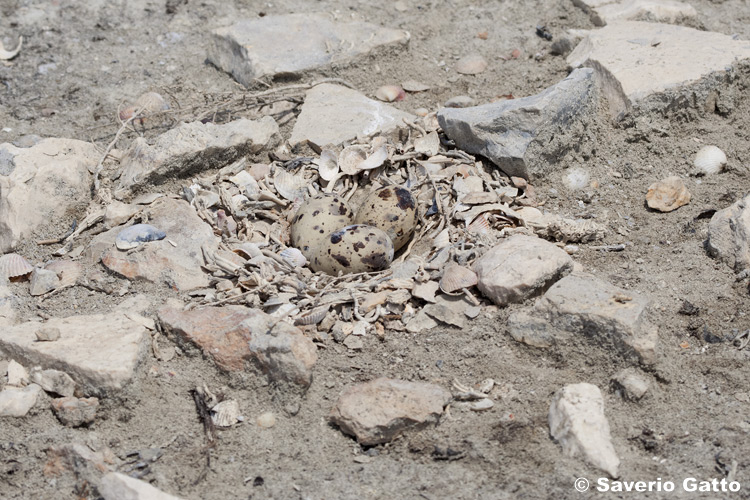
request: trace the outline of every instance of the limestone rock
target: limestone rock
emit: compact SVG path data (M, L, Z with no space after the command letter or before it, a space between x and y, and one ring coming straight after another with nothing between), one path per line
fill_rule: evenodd
M543 176L549 173L557 162L569 151L580 147L585 136L585 125L596 108L596 90L593 70L586 69L582 71L573 71L567 78L537 95L465 108L445 108L437 112L438 122L448 137L454 141L457 147L470 153L484 155L508 175L526 178Z
M746 196L729 207L716 212L711 219L708 230L708 239L706 243L706 249L710 255L725 263L737 272L750 269L750 194Z
M9 326L16 323L17 314L14 305L16 304L17 300L8 287L0 284L0 326Z
M59 370L49 369L43 370L36 366L31 373L31 380L48 392L67 397L73 396L76 385L74 380L67 374Z
M120 311L115 313L54 318L45 323L27 322L5 329L0 337L0 352L29 366L54 367L62 369L71 376L85 394L103 392L120 389L130 382L138 364L145 354L148 344L147 329ZM53 342L38 342L36 332L43 328L59 328L60 338Z
M464 313L465 309L470 305L461 297L447 296L442 294L435 297L435 303L427 304L423 309L427 315L443 323L463 329L467 327L468 323L467 318Z
M663 212L670 212L689 203L691 198L691 195L682 179L677 176L670 176L649 186L646 198L649 208Z
M604 471L614 478L618 477L618 470L620 461L616 454L611 440L609 424L604 413L604 402L599 388L594 385L585 383L567 385L556 393L551 404L548 418L551 436L560 443L566 455L572 457L582 455L585 460Z
M567 253L553 244L539 238L518 234L504 240L476 260L472 267L479 277L478 289L488 298L496 304L501 306L522 301L530 297L541 294L553 283L572 271L573 261Z
M676 23L683 20L695 18L697 13L694 7L686 3L674 0L574 0L574 4L586 12L596 26L601 27L618 20L643 21L666 23Z
M29 293L33 296L40 296L53 290L59 286L60 281L57 275L54 271L39 268L35 268L31 276Z
M9 360L7 367L7 384L10 386L22 387L28 385L30 381L29 374L25 368L14 360ZM0 373L2 373L1 369Z
M152 486L148 483L117 472L111 472L102 477L99 488L99 492L105 500L180 500L180 498L166 493Z
M628 368L619 372L613 377L612 382L615 392L625 399L633 401L637 401L643 398L649 387L649 381L640 373L634 369Z
M19 148L7 143L0 144L0 254L11 252L23 239L31 236L37 229L53 220L60 220L78 207L85 207L90 199L89 181L90 177L89 168L94 167L99 160L99 153L92 143L69 139L48 138L29 148Z
M177 341L196 344L223 369L229 371L245 370L246 362L254 362L273 380L290 381L304 387L308 386L312 379L311 368L317 360L317 348L299 329L285 322L278 322L261 311L240 306L208 307L186 311L170 307L162 308L158 314L162 327L176 336Z
M237 81L246 86L251 86L256 79L266 76L297 74L302 72L335 64L339 65L371 51L378 46L391 45L406 45L410 35L405 31L382 28L366 22L333 22L328 15L313 13L292 14L241 20L231 26L214 30L208 56L209 62L232 75Z
M52 409L59 420L63 425L75 427L90 423L95 420L96 412L99 406L99 399L94 397L90 398L61 397L63 398L57 398L52 401Z
M567 62L572 68L591 67L596 71L598 80L609 103L612 116L616 116L633 108L648 110L663 110L689 106L693 103L702 107L716 90L727 78L727 73L736 62L750 58L750 42L735 39L725 34L702 31L680 26L636 21L617 21L597 30L592 30L568 57Z
M245 156L256 154L263 150L276 146L280 141L278 126L271 116L267 116L257 121L242 119L221 125L197 122L184 123L159 136L153 145L149 145L143 138L137 138L125 153L121 163L121 176L114 193L116 197L121 199L131 196L147 186L152 187L163 183L171 179L186 177L209 168L221 168Z
M360 444L369 446L391 441L408 429L418 429L437 422L445 406L451 399L450 393L441 387L433 384L412 382L385 378L379 378L370 382L354 385L344 390L331 414L331 421L340 427L343 432L355 436Z
M15 387L7 387L0 392L0 416L22 417L26 415L31 408L35 405L39 395L42 393L42 389L36 384L31 384L23 388Z
M621 289L587 274L574 273L561 279L551 287L530 311L523 311L511 314L508 325L511 336L516 340L538 347L562 346L582 341L591 342L618 353L627 358L633 358L650 365L655 362L658 328L646 318L650 299L639 294Z
M142 208L137 205L124 203L117 200L113 200L107 205L104 216L104 222L106 228L111 228L125 223Z

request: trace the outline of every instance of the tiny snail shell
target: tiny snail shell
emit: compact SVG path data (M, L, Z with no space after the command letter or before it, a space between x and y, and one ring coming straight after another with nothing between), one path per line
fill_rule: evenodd
M701 148L697 153L694 160L694 166L702 173L708 175L717 173L721 171L727 162L727 158L724 152L716 146L710 145Z

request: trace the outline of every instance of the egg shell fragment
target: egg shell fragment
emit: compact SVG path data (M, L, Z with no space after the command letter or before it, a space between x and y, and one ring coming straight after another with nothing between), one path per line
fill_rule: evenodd
M354 220L354 213L346 200L338 195L329 193L322 193L306 200L300 207L292 220L291 231L291 245L300 250L306 259L311 260L315 249L331 232L352 224Z
M387 268L393 260L394 248L391 239L384 231L372 226L358 224L348 226L333 232L318 246L310 262L310 268L316 272L321 271L335 276L341 271L345 274L377 271Z
M383 230L390 238L396 251L405 245L411 237L415 229L417 220L417 207L416 202L410 191L404 188L395 186L386 186L374 191L366 197L356 214L355 224L366 224Z

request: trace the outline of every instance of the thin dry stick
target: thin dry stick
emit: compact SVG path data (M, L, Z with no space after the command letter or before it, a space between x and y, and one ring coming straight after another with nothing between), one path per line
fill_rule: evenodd
M122 123L113 140L108 145L98 163L94 176L94 195L98 192L100 185L100 174L104 167L104 162L112 149L113 149L121 135L136 118L138 118L144 108L140 108L134 111L132 116Z

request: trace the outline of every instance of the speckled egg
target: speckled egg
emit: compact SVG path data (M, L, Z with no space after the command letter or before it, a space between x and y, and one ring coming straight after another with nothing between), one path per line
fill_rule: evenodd
M291 231L291 244L302 252L305 257L310 261L316 247L331 233L353 223L354 213L345 199L335 194L321 193L306 200L300 207L292 220Z
M404 188L395 186L386 186L374 191L366 197L358 211L354 223L359 224L367 224L378 228L386 232L393 242L394 249L398 250L408 242L415 230L417 219L417 207L416 202L410 191Z
M335 276L341 271L345 274L377 271L387 268L392 261L394 254L394 248L391 240L385 232L372 226L358 224L348 226L333 232L319 245L314 253L309 265L314 272L322 271Z

